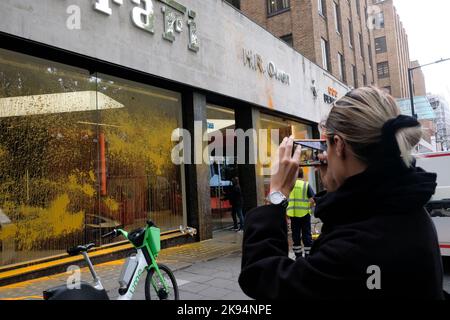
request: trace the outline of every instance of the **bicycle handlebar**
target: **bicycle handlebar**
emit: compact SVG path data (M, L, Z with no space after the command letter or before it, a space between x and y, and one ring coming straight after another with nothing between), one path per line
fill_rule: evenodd
M102 238L113 237L117 237L121 235L125 236L126 239L127 237L127 232L123 231L125 230L118 229L114 229L114 230L101 236ZM152 222L154 221L148 220L147 222L147 226L150 227L158 227Z
M114 230L101 236L102 238L113 237L118 237L119 235L119 233L117 229L114 229Z

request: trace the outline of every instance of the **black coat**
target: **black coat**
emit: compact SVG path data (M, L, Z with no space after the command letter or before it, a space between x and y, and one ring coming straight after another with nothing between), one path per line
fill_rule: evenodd
M384 170L369 169L360 175L349 178L337 192L316 197L316 214L324 223L322 234L313 246L311 254L307 259L291 260L288 256L288 238L285 212L281 207L267 206L256 209L248 213L245 220L242 263L242 269L239 279L240 286L248 296L258 299L374 299L404 298L423 299L443 299L443 269L437 236L432 220L423 208L436 189L436 175L427 173L420 169ZM379 266L381 290L369 290L367 282L372 283L370 266Z
M230 191L229 197L230 203L234 208L242 207L243 205L243 198L241 189L239 185L233 185Z

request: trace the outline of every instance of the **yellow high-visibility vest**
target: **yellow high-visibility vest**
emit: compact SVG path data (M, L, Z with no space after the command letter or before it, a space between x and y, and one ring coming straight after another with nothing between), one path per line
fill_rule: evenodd
M301 218L306 216L311 213L311 205L308 196L308 182L306 182L301 180L297 180L294 188L290 195L289 200L289 204L287 210L287 216L292 217Z

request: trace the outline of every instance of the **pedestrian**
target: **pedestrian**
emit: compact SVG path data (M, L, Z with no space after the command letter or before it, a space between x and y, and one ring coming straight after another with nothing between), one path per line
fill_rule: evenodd
M252 210L246 216L243 241L242 268L239 280L240 287L248 296L258 299L297 299L302 301L312 299L444 299L442 261L436 232L432 220L423 207L430 200L436 189L436 175L415 167L411 152L421 139L422 131L419 123L415 118L401 115L394 98L373 86L353 90L333 104L327 120L323 125L323 133L327 140L328 150L321 158L320 175L327 190L315 196L315 216L323 221L322 235L314 242L309 258L294 261L288 257L287 225L285 217L287 198L294 186L299 168L301 148L297 147L293 154L293 137L284 139L279 149L278 165L271 178L270 205Z
M296 259L309 256L313 241L312 242L311 223L311 213L314 202L313 198L315 194L308 182L304 181L304 172L302 168L299 168L298 178L295 184L294 188L289 197L289 205L287 209L287 216L289 217L291 224L292 237L293 243L293 249ZM303 244L304 249L302 249L302 240Z
M238 176L232 179L232 188L230 194L230 200L232 207L232 217L234 225L232 231L239 231L243 230L244 223L243 210L243 198L241 189ZM237 218L239 218L239 227L238 224Z

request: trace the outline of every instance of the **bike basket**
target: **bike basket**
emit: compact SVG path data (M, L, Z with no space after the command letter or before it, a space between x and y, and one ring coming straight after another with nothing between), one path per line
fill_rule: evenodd
M154 227L150 227L148 230L148 236L147 234L148 240L148 242L150 246L150 249L153 254L153 255L157 255L160 251L161 250L160 241L160 234L161 232L159 228Z

